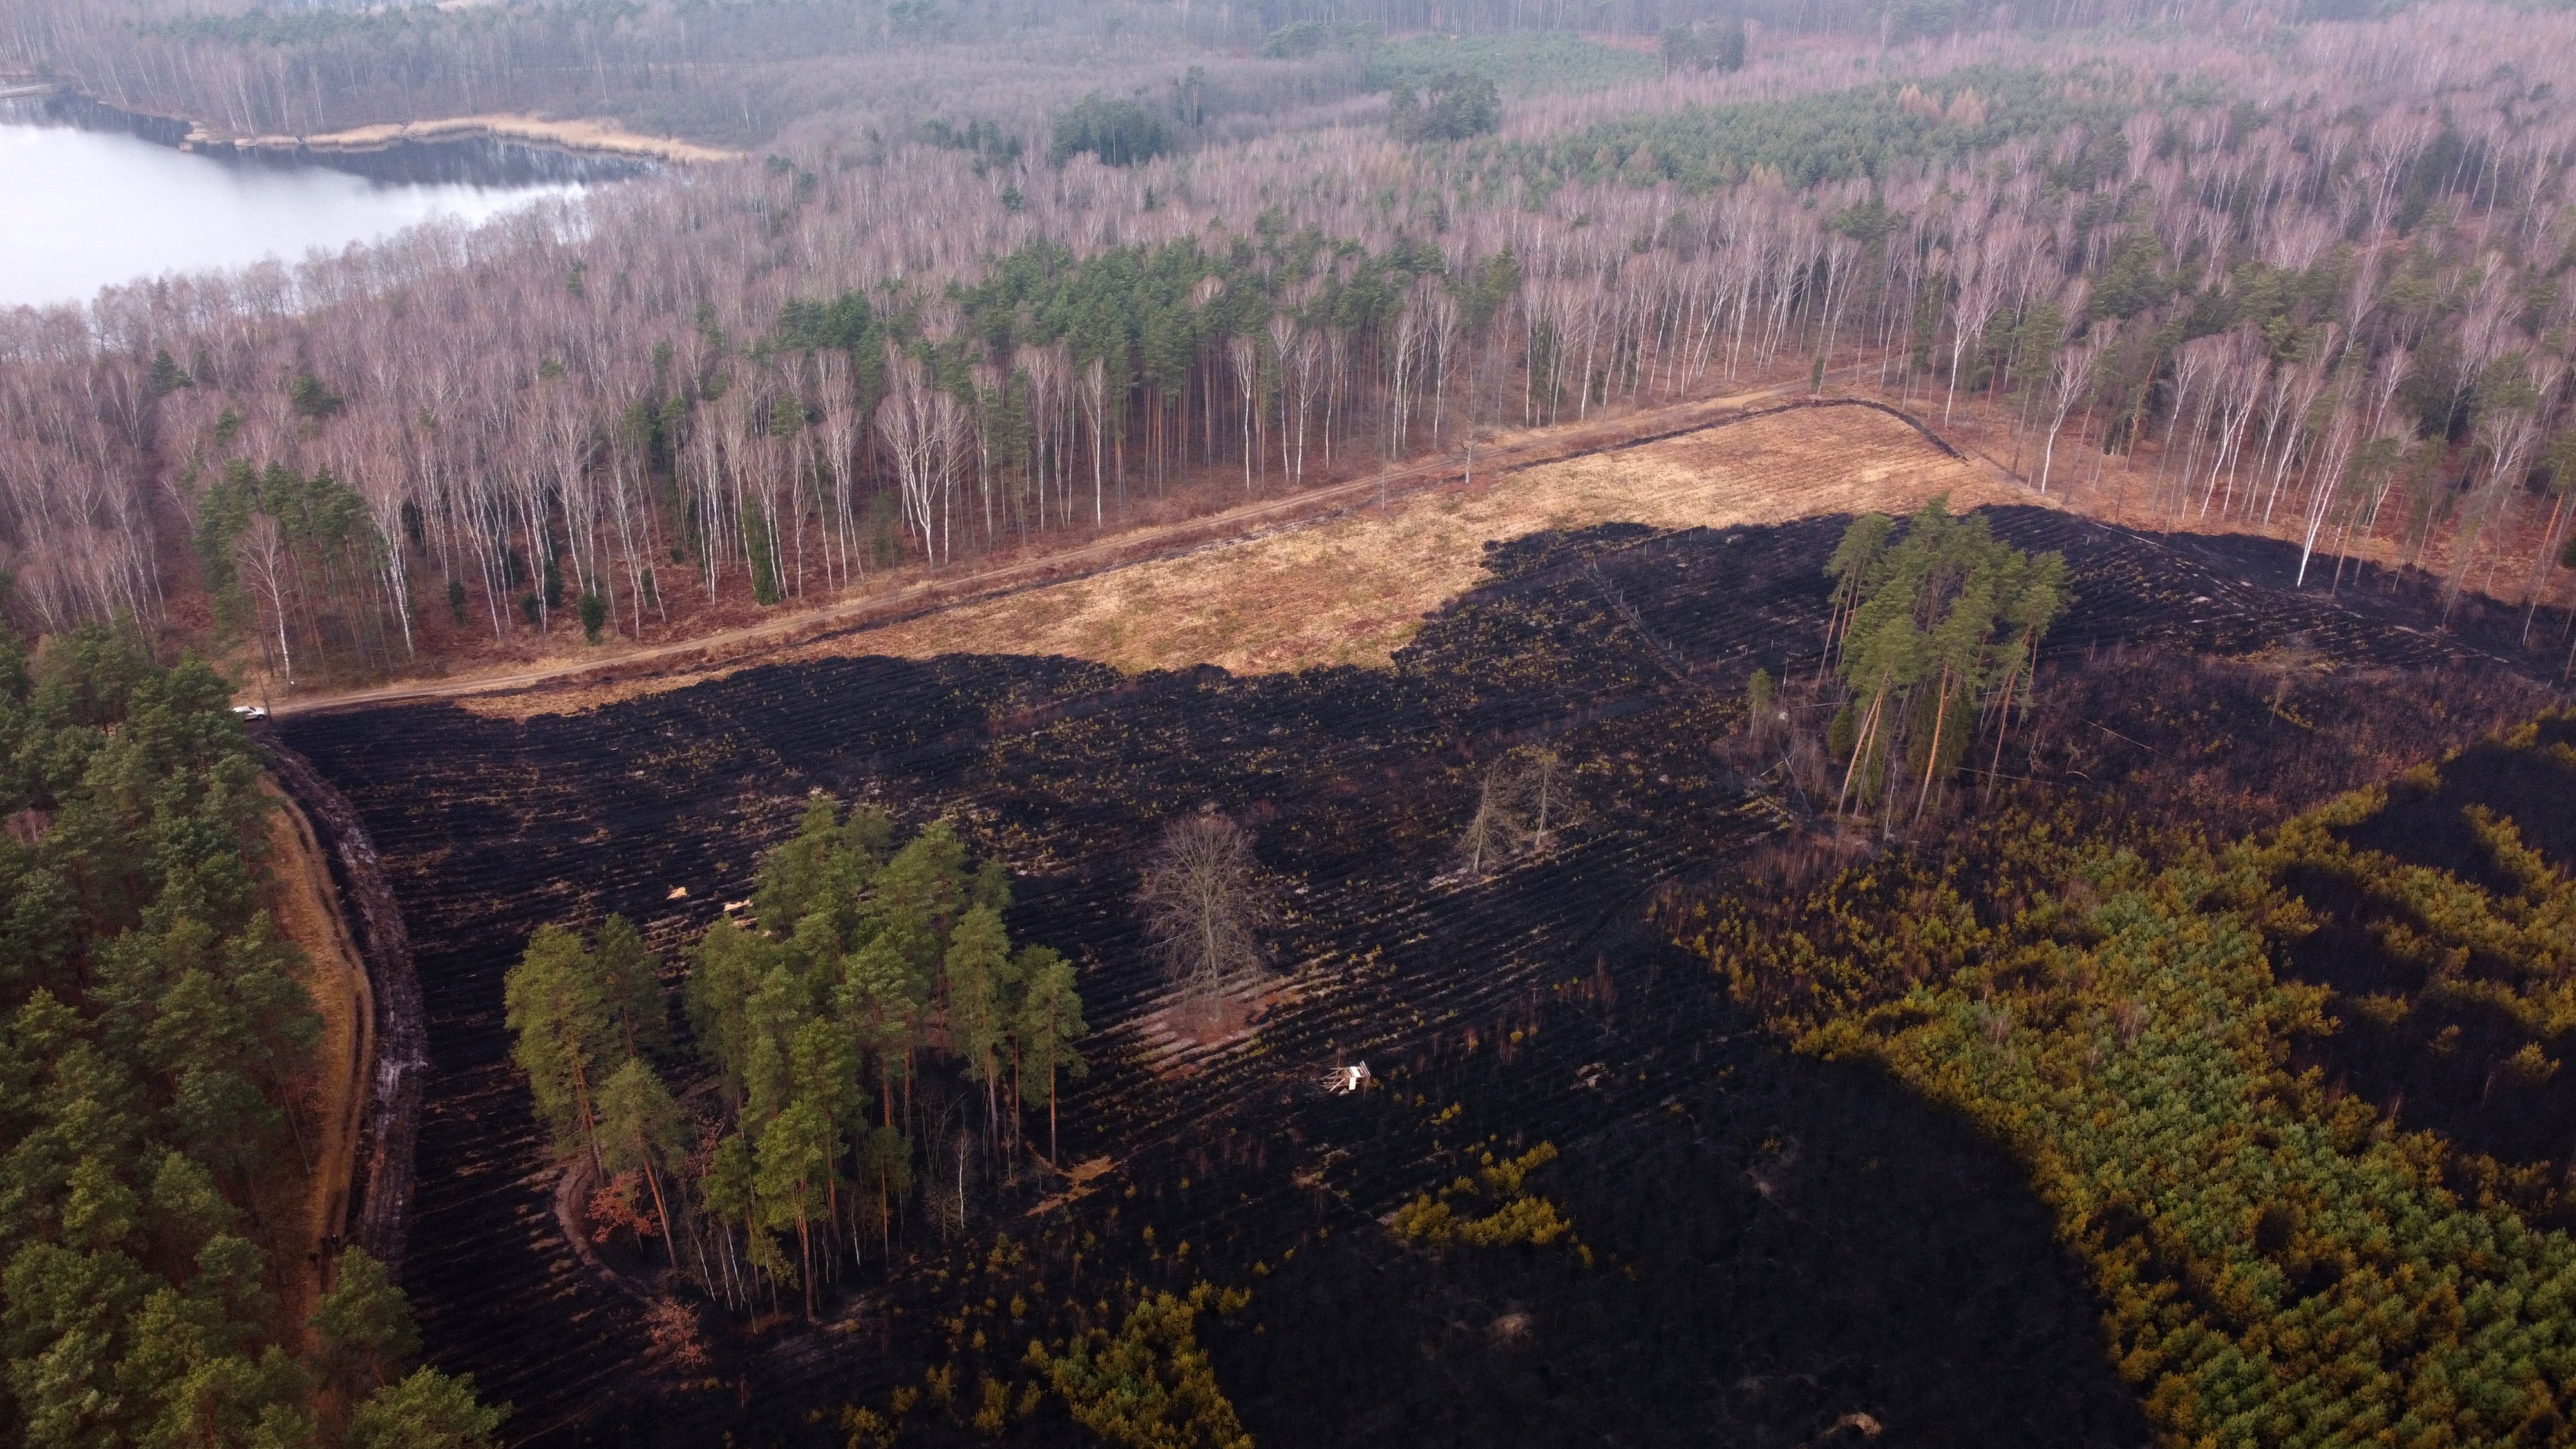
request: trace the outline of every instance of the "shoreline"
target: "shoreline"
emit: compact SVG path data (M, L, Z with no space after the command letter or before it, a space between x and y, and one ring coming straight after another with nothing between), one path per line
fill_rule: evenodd
M417 147L434 147L481 141L572 157L598 157L633 163L712 164L739 159L745 153L680 139L634 133L605 118L553 119L522 113L482 113L414 121L377 123L303 135L281 133L241 134L223 131L205 121L124 107L97 99L72 86L51 82L9 96L79 113L152 142L194 154L280 157L299 154L320 157L377 155Z
M189 130L178 144L183 151L223 148L249 152L306 152L322 154L362 154L383 152L408 145L430 145L482 139L576 153L688 164L707 164L738 159L742 153L672 138L648 136L626 131L604 120L551 120L520 114L494 113L409 122L387 122L304 136L277 134L244 136L219 134L200 121L188 122Z

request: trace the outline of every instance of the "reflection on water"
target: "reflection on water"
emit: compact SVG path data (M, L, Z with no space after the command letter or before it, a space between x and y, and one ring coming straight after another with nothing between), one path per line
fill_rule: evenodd
M634 169L481 141L414 147L322 161L288 156L223 157L185 153L132 134L64 125L26 102L0 102L0 307L87 300L101 287L160 275L248 265L272 257L292 263L316 247L334 251L442 215L476 222L542 197L577 194L587 182Z

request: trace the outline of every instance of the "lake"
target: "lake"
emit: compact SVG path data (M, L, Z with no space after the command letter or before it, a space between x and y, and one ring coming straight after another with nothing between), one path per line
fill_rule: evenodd
M322 160L290 155L229 156L188 153L120 130L66 124L40 103L0 101L0 306L88 301L101 287L169 273L240 267L272 257L292 264L314 247L335 251L440 216L476 222L547 196L573 195L597 178L632 173L636 167L483 142L452 143Z

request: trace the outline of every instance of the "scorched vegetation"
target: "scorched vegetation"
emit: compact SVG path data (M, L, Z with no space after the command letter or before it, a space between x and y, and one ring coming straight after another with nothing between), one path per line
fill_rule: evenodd
M2566 1135L2509 1126L2535 1111L2560 1124L2565 1109L2543 1103L2568 1028L2549 1006L2576 962L2567 859L2533 851L2514 818L2444 788L2454 760L2348 796L2241 843L2215 844L2189 828L2111 827L2029 790L1931 852L1857 866L1771 900L1743 895L1689 910L1681 929L1803 1049L1833 1060L1872 1062L1993 1132L2022 1158L2107 1305L2108 1351L2168 1442L2511 1441L2563 1433L2576 1376L2566 1339L2576 1254L2566 1231ZM2567 720L2551 714L2465 756L2486 768L2565 769ZM2392 798L2443 802L2455 812L2446 842L2416 839L2390 854L2359 842L2388 839ZM2561 788L2518 796L2508 807L2545 836L2564 836L2569 795ZM1828 937L1836 978L1802 990Z
M2141 1440L2169 1408L2139 1400L2102 1337L2104 1277L2058 1245L2058 1197L2020 1139L1981 1140L1973 1102L1935 1109L1905 1075L1784 1053L1794 1013L1865 1013L1956 977L1820 934L1888 918L1946 951L1968 926L1931 886L1985 837L2072 852L2122 820L2234 833L2283 820L2549 704L2549 692L2496 665L2521 625L2511 610L2466 605L2441 635L2439 582L2365 567L2339 600L2295 588L2295 547L2128 532L2037 509L1912 524L2016 579L2061 554L2063 608L2028 638L1996 616L1986 659L2020 675L1995 790L1906 791L1897 834L1832 826L1827 641L1839 610L1830 564L1848 519L1716 532L1604 527L1493 548L1484 586L1431 619L1390 669L1118 674L1061 658L834 659L754 671L581 714L506 719L435 708L312 716L288 730L359 802L416 922L441 1074L422 1136L421 1295L440 1361L604 1433L682 1435L763 1422L794 1438L805 1415L929 1439L1197 1420L1265 1439L1410 1443L1581 1414L1645 1440L1707 1431L1806 1438L1858 1416L1940 1441ZM709 939L761 952L814 1002L740 1037L741 1085L697 1089L757 1183L764 1113L802 1093L796 1043L814 1020L864 1039L813 992L853 980L892 859L936 847L972 916L976 859L1008 864L1007 937L1060 950L1081 994L1088 1077L1067 1082L1057 1161L989 1155L1011 1093L945 1025L909 1077L862 1066L869 1137L892 1104L921 1181L887 1227L850 1117L811 1212L821 1329L801 1327L805 1261L792 1214L768 1208L783 1318L712 1315L690 1368L627 1287L671 1270L658 1244L608 1252L601 1280L557 1233L494 1233L489 1224L548 1208L555 1151L499 1036L501 972L539 924L627 918L666 961ZM1263 978L1225 1029L1192 1027L1139 887L1174 860L1166 832L1219 817L1239 831L1262 895ZM1665 946L1645 920L1655 900L1692 941L1762 904L1740 930L1798 960L1711 983L1705 958ZM859 933L767 894L789 861L850 853ZM1106 1418L1098 1366L1124 1362L1162 1386L1162 1418ZM1764 750L1748 750L1748 682L1777 680ZM1251 1294L1233 1314L1178 1312L1199 1285ZM749 1021L787 999L748 982L723 994ZM1490 803L1493 849L1467 870L1460 839ZM1841 913L1794 915L1849 867ZM943 1119L983 1140L927 1150ZM703 1274L674 1204L683 1278ZM2017 1003L2005 1041L2042 1019Z

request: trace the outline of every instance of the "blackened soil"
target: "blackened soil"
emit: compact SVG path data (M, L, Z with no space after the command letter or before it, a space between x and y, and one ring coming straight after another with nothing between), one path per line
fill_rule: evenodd
M1640 936L1653 893L1773 834L1788 811L1722 762L1748 674L1814 671L1835 519L1670 536L1612 527L1495 548L1489 585L1436 613L1392 668L1233 679L1213 669L1132 677L1061 658L850 659L767 668L580 716L500 722L437 706L294 718L281 728L356 804L383 853L415 938L432 1051L408 1280L434 1360L517 1405L520 1438L840 1442L829 1416L952 1356L929 1320L972 1305L917 1222L890 1281L841 1300L835 1330L721 1338L713 1389L680 1387L647 1353L636 1304L580 1267L552 1222L549 1164L504 1050L500 978L534 925L626 912L671 947L736 898L811 788L873 799L916 823L947 813L1022 876L1012 929L1075 958L1094 1027L1092 1076L1065 1105L1065 1156L1116 1161L1088 1199L1034 1220L1008 1192L978 1192L977 1219L1065 1259L1086 1233L1084 1278L1046 1269L1059 1294L1214 1279L1255 1285L1251 1326L1211 1328L1230 1385L1262 1442L1799 1442L1864 1413L1909 1443L2130 1443L2144 1436L2100 1356L2096 1312L2008 1163L1884 1083L1780 1057L1690 964ZM2155 539L2040 510L2005 509L2000 534L2069 555L2079 601L2053 637L2051 679L2163 653L2242 657L2294 647L2319 695L2444 668L2541 667L2511 651L2518 619L2467 611L2442 635L2419 581L2346 577L2343 603L2287 589L2295 552L2252 540ZM1211 803L1246 819L1290 909L1274 944L1294 987L1251 1044L1191 1053L1144 1034L1158 992L1130 908L1137 861L1169 815ZM1601 1259L1588 1275L1554 1252L1434 1265L1394 1250L1376 1219L1496 1146L1544 1140L1568 1152L1541 1180ZM1458 877L1450 846L1487 762L1532 741L1562 752L1584 808L1557 850L1480 883ZM2111 688L2065 729L2132 738L2151 772L2195 716L2146 722ZM1380 1083L1356 1100L1315 1091L1327 1066L1365 1059ZM1528 1335L1500 1344L1490 1330L1519 1302Z
M2519 888L2471 828L2465 811L2476 806L2513 820L2523 841L2561 871L2576 870L2576 747L2576 718L2542 721L2530 747L2517 747L2502 741L2482 741L2439 765L2437 786L2427 789L2403 780L2390 786L2387 808L2350 833L2350 843L2412 862L2450 871L2498 893L2510 894Z
M1309 1244L1259 1282L1250 1312L1207 1331L1221 1380L1264 1443L1411 1446L1722 1443L1755 1446L1863 1439L1867 1423L1906 1444L2136 1445L2149 1437L2133 1399L2101 1356L2090 1294L2013 1163L1991 1144L1874 1071L1789 1057L1707 1001L1692 961L1675 951L1653 993L1610 1009L1568 1013L1558 1026L1598 1056L1646 1066L1583 1091L1614 1099L1606 1123L1557 1142L1563 1155L1531 1182L1571 1217L1595 1261L1588 1269L1563 1245L1426 1256L1361 1223ZM1490 1052L1437 1087L1471 1103L1512 1095L1532 1068ZM1533 1140L1525 1130L1490 1146L1506 1154ZM1639 939L1636 954L1671 949Z
M2312 870L2289 882L2318 918L2318 929L2291 949L2288 965L2299 976L2334 988L2331 1009L2342 1027L2312 1052L2332 1085L2357 1092L2406 1125L2438 1131L2460 1149L2521 1166L2547 1165L2561 1181L2576 1158L2576 1074L2560 1070L2535 1080L2508 1065L2527 1046L2562 1064L2576 1048L2576 1031L2538 1036L2511 1014L2470 994L2448 990L2421 956L2390 949L2390 931L2432 934L2432 925L2340 874ZM2474 830L2470 811L2481 808L2513 823L2525 844L2561 873L2576 868L2576 720L2560 716L2541 721L2529 743L2486 739L2441 762L2433 779L2401 778L2388 785L2386 807L2346 833L2349 843L2408 863L2445 870L2504 899L2524 888ZM2474 949L2446 968L2466 981L2515 981L2519 969Z

